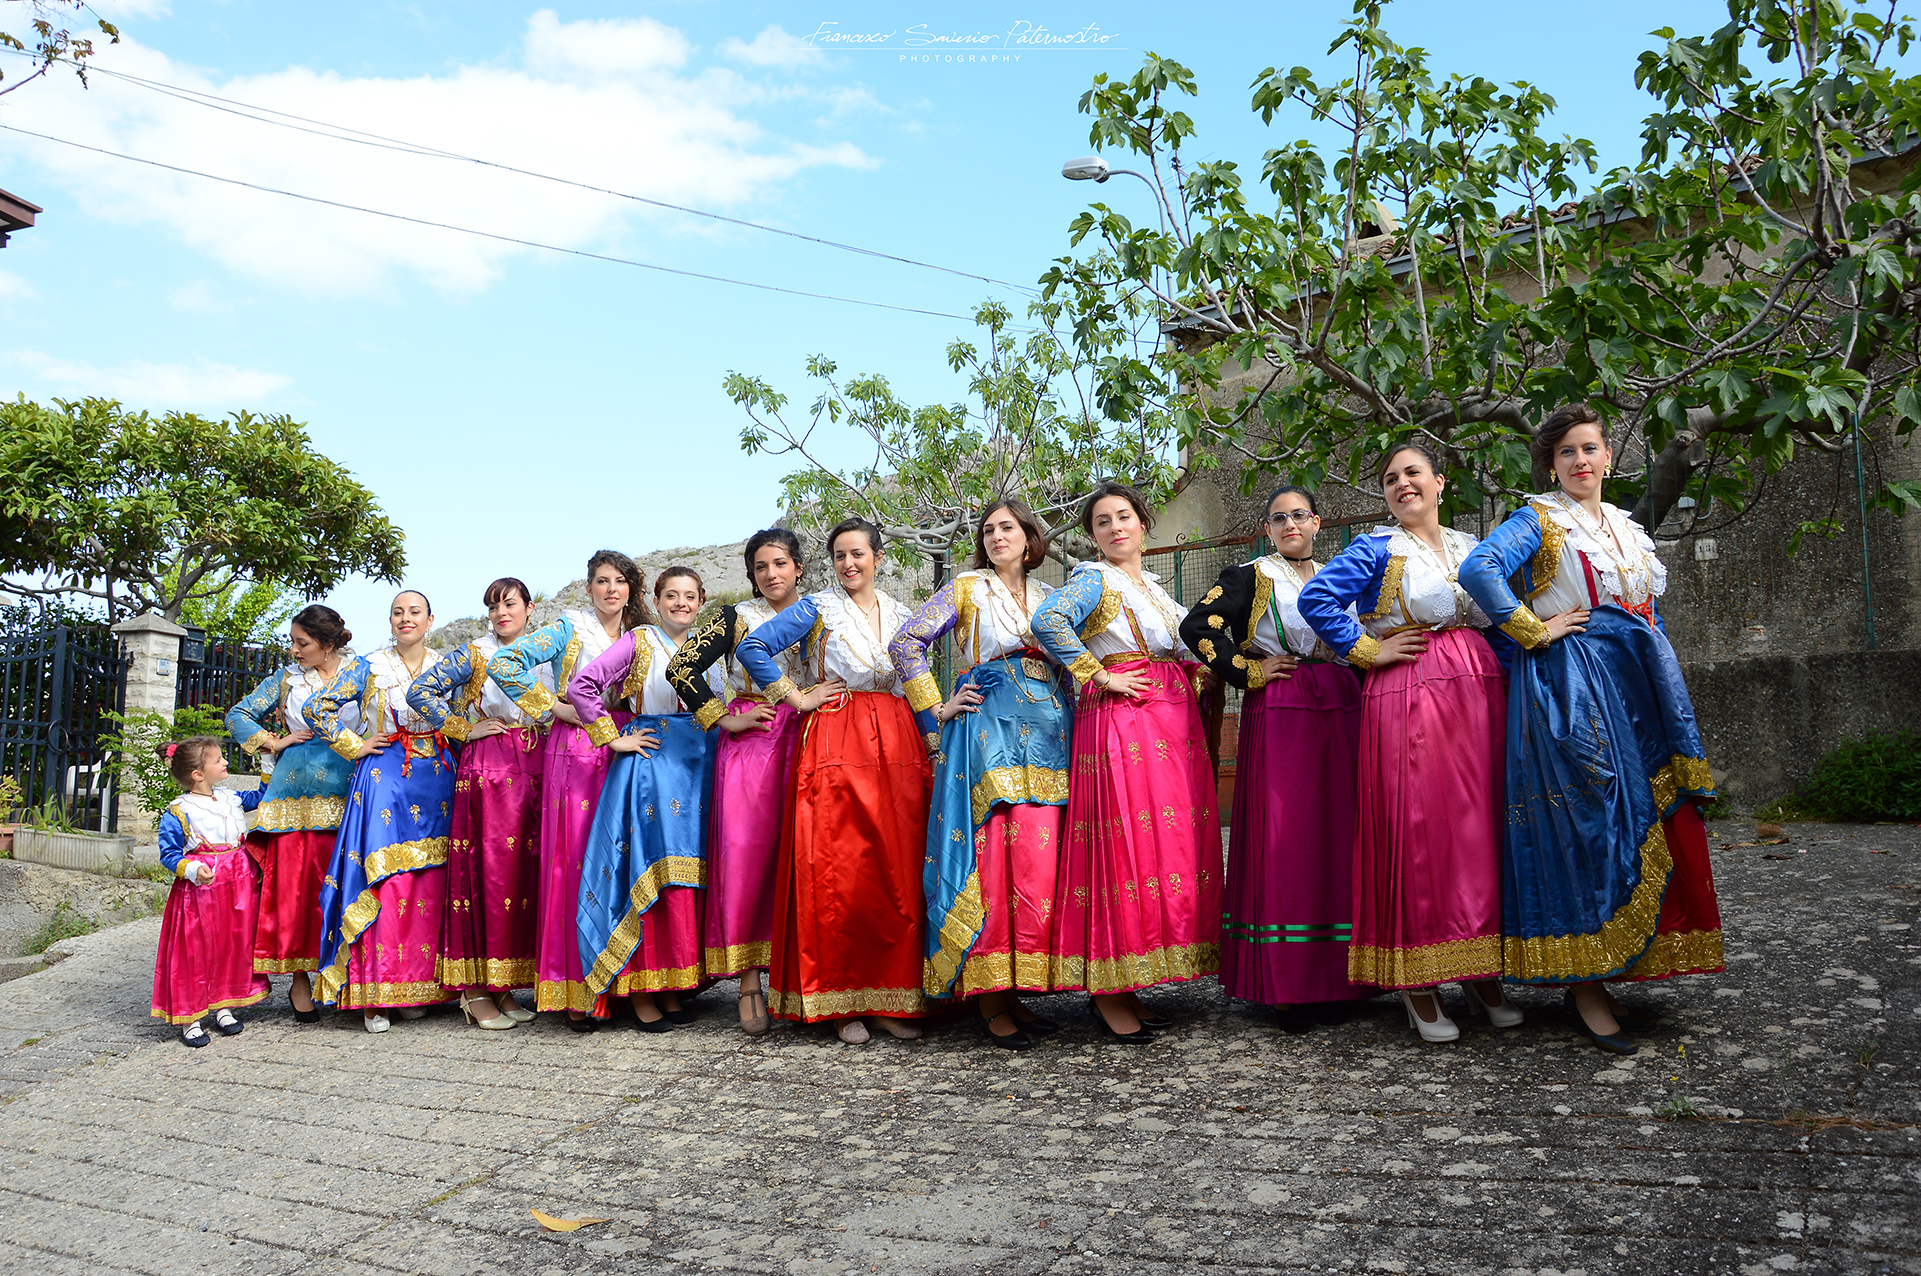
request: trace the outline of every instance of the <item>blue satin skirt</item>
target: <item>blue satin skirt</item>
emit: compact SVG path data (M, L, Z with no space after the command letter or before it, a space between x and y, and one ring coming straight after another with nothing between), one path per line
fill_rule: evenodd
M706 841L717 739L686 714L637 716L622 729L623 735L650 728L662 743L649 757L624 752L614 756L597 805L583 855L577 913L580 957L587 987L596 997L607 993L641 943L643 919L667 887L705 887ZM700 940L697 926L689 939L697 954Z
M1662 823L1686 796L1711 797L1714 789L1682 673L1665 635L1617 605L1594 607L1585 632L1518 655L1511 671L1507 723L1507 820L1502 869L1504 977L1521 982L1556 984L1616 978L1637 962L1654 941L1674 861Z

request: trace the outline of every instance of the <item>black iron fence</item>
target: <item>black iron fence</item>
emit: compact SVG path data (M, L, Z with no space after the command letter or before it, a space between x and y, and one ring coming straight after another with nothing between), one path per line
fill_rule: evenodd
M109 758L99 739L115 726L107 714L124 712L127 665L118 640L105 625L66 625L0 638L0 774L10 775L21 786L24 807L42 809L51 803L77 827L115 832L118 821L118 794L106 770Z
M204 709L224 716L234 703L252 691L264 677L288 664L289 656L285 650L269 646L212 639L203 640L199 660L193 660L193 635L183 645L176 688L176 709L191 707ZM230 738L222 741L230 768L238 773L251 770L253 765ZM278 723L278 730L285 731L285 725Z

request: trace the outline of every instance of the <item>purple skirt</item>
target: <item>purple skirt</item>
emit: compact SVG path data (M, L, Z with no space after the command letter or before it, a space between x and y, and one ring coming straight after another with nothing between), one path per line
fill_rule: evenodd
M1361 680L1343 664L1302 663L1288 679L1273 681L1244 697L1224 894L1220 982L1228 996L1277 1006L1370 998L1380 989L1348 981L1348 959L1353 917L1352 876L1362 704Z

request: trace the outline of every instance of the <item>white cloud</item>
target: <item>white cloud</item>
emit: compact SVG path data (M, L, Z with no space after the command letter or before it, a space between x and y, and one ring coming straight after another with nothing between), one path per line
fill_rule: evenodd
M211 283L203 280L197 280L175 288L168 293L168 300L175 309L188 313L205 314L223 314L235 309L235 302L221 295Z
M46 393L39 396L115 398L131 409L160 412L170 410L211 410L242 407L260 409L267 398L292 384L291 378L275 373L206 361L194 365L132 362L105 368L32 350L8 353L4 360L20 369Z
M155 18L169 16L171 7L170 0L93 0L89 7L108 20L118 23L130 18Z
M816 147L768 133L748 112L784 100L787 86L755 84L726 69L687 70L690 46L676 31L644 17L564 23L544 9L528 20L522 68L473 65L407 79L353 77L301 67L222 80L127 38L98 59L104 67L298 115L666 201L750 215L797 173L824 166L871 167L875 161L849 142ZM351 204L568 247L621 250L637 223L649 232L649 248L622 254L672 262L661 241L664 230L711 232L711 225L606 196L469 164L330 140L214 111L101 75L90 90L56 81L9 104L8 123L100 148ZM508 263L538 250L289 199L15 135L7 143L93 217L128 225L158 225L235 273L314 295L379 295L412 278L451 293L472 293L497 280Z
M36 301L40 296L39 292L28 280L4 270L0 270L0 301Z
M824 60L819 48L788 32L778 25L770 25L759 32L750 43L731 36L719 44L719 51L727 58L754 66L787 68L805 65L817 65Z

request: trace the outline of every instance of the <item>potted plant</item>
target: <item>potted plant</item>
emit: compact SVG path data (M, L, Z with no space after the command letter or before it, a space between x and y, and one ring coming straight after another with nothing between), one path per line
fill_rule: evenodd
M29 821L15 829L13 858L19 861L121 877L134 875L134 838L125 835L97 833L78 829L56 797L49 796L43 806L30 812Z
M11 774L0 774L0 858L12 856L15 831L14 813L22 804L24 797L21 786Z

